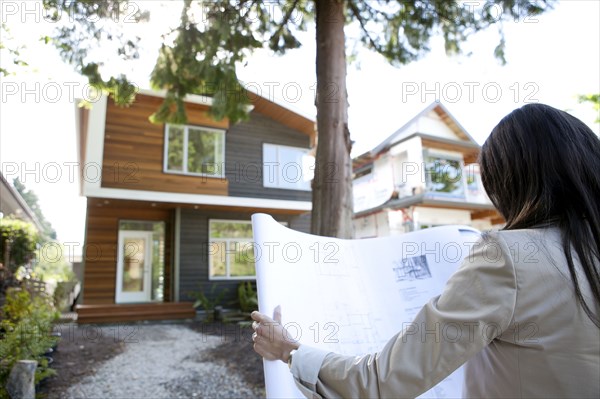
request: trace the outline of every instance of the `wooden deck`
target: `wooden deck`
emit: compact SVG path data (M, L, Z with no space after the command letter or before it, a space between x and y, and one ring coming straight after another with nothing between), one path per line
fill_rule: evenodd
M130 304L108 304L86 305L79 305L76 307L77 315L77 321L79 324L92 323L109 323L148 320L158 320L189 319L194 318L196 314L191 302L166 302L164 303Z

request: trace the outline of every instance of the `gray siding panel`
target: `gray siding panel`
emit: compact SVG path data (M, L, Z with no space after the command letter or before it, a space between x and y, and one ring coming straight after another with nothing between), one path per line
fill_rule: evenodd
M229 196L250 197L311 201L311 192L307 191L267 188L263 187L262 165L263 159L263 143L267 143L305 148L310 148L310 141L308 136L285 126L267 117L257 113L251 113L250 119L232 126L226 133L225 158L225 173L229 183Z
M289 221L289 228L306 233L310 233L311 221L311 216L310 212L304 214L292 217Z
M186 301L195 300L189 293L201 290L211 300L222 291L227 290L221 305L230 308L237 306L237 288L241 280L224 281L220 280L208 280L208 255L209 245L208 228L210 219L250 220L252 214L246 213L208 212L203 210L181 209L180 259L179 272L180 279L179 284L179 301ZM289 227L299 231L308 232L310 225L310 214L297 216L293 215L276 215L276 220L287 221ZM217 287L213 290L213 285Z

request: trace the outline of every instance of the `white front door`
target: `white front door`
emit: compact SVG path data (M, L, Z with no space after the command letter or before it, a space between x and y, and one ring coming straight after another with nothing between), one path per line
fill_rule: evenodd
M118 241L116 295L115 299L116 303L150 302L151 297L152 246L152 231L119 231Z

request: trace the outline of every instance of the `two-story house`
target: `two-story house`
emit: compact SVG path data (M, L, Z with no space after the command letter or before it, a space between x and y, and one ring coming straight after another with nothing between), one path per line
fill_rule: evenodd
M308 232L310 224L311 197L310 186L310 150L315 141L315 124L313 120L265 98L251 94L252 110L248 120L236 124L215 120L208 115L211 99L199 96L188 96L185 103L188 120L187 125L153 124L148 119L164 100L164 94L142 90L130 107L120 108L104 96L89 110L77 109L77 123L82 195L87 197L82 300L78 312L80 322L90 322L193 317L192 292L200 290L210 297L226 289L225 304L236 300L238 283L255 278L250 215L256 212L267 212L291 228Z
M414 117L375 148L353 159L354 178L353 185L355 218L354 223L356 238L364 238L391 235L440 225L455 224L469 225L479 229L487 229L504 222L489 200L482 185L477 159L481 147L466 131L441 103L434 102Z

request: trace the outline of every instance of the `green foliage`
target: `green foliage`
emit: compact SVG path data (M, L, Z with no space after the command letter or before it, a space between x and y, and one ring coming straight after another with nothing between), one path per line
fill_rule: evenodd
M438 157L429 157L426 166L426 175L430 178L427 187L429 191L439 193L453 193L458 191L462 191L462 174L460 162L456 160L440 158Z
M56 239L56 232L49 221L45 217L39 205L39 200L36 194L31 190L27 190L24 184L20 182L18 178L13 179L13 184L15 188L19 193L33 212L41 225L43 229L43 234L45 238L52 239Z
M592 103L592 104L594 108L598 114L595 121L596 123L600 123L600 94L589 94L585 95L579 95L578 97L578 101L579 103L588 102Z
M71 266L65 259L64 254L67 252L62 243L54 241L49 241L44 243L40 251L40 255L37 260L37 262L33 268L33 276L38 279L42 280L46 282L50 281L61 282L75 281L76 279Z
M307 0L283 0L275 2L250 0L214 0L206 2L184 0L179 26L165 34L151 78L153 88L167 90L165 101L151 118L155 122L183 123L187 121L183 100L187 94L207 95L214 100L210 111L217 120L226 117L233 123L246 118L250 97L237 78L236 66L242 65L255 49L267 48L279 55L301 46L295 32L306 30L307 23L315 20L315 2ZM372 1L344 0L346 24L354 24L360 27L358 35L349 39L383 55L393 65L399 66L417 60L430 51L429 42L432 36L442 34L447 54L460 54L462 44L470 35L493 25L498 25L499 41L493 55L505 64L505 41L502 22L506 20L519 21L539 15L551 8L552 0L501 0L493 3L483 2L427 1L420 0ZM127 61L139 58L140 37L124 34L123 23L142 23L150 18L149 12L139 8L143 3L124 0L43 0L44 19L55 24L56 30L40 40L55 46L63 59L89 80L91 86L112 96L118 105L130 105L138 89L124 74L103 78L102 67L112 59L98 49L110 42L118 59ZM26 63L19 56L19 48L10 47L9 52L17 65ZM2 24L3 37L8 35L8 27ZM0 75L10 73L1 69Z
M247 282L240 283L238 287L238 298L240 305L240 309L245 313L250 313L253 311L258 309L258 301L257 292L254 290L252 282L246 281Z
M315 7L313 0L283 0L275 3L251 0L215 0L208 2L184 0L179 27L166 34L151 78L153 88L168 91L164 103L152 117L153 122L186 123L186 116L183 101L186 94L206 95L214 99L210 111L217 120L227 116L232 123L247 118L249 96L237 78L236 65L242 65L255 49L268 48L277 55L301 46L295 34L298 30L306 30L307 22L314 21ZM417 60L430 51L429 42L432 36L440 34L444 37L446 51L449 55L461 53L461 44L472 34L496 24L499 31L499 41L493 55L503 63L505 43L502 21L532 18L549 9L552 0L502 0L494 3L494 8L484 2L471 4L451 1L368 1L346 0L346 24L356 24L361 28L357 37L349 38L382 55L394 65L399 66ZM100 47L102 41L107 39L119 42L118 55L121 59L136 58L140 37L126 38L117 32L104 32L107 25L95 22L114 18L116 10L127 8L128 1L73 1L44 0L45 7L59 14L67 9L74 18L73 23L60 29L52 41L66 61L71 63L97 87L111 93L119 104L130 104L132 86L124 76L103 80L100 73L101 64L90 61L91 49ZM137 22L148 19L148 12L138 11L134 16Z
M12 42L14 39L10 32L10 30L5 22L0 22L0 36L3 40L0 40L0 52L3 53L2 57L8 57L10 60L10 62L3 62L3 64L8 64L12 63L13 66L24 67L29 66L25 61L21 59L21 55L20 53L24 46L5 44ZM4 77L15 74L15 71L4 67L0 66L0 77Z
M13 288L7 291L6 302L2 310L2 319L0 323L0 359L0 398L8 398L7 393L4 388L11 370L15 363L20 360L34 360L39 362L35 377L36 384L42 379L55 373L53 369L48 367L47 359L42 356L50 348L56 344L58 339L50 335L53 323L58 319L59 315L54 309L46 297L39 295L32 296L27 290Z
M53 302L56 309L60 311L68 311L68 310L72 303L69 300L69 296L72 292L78 281L67 281L65 282L58 282L53 295Z
M26 264L33 259L35 252L37 243L39 242L39 236L36 230L31 223L9 217L0 219L0 262L4 262L6 258L6 252L8 248L9 261L7 267L14 273L18 267Z
M67 305L67 300L70 293L78 282L70 264L65 259L66 251L62 243L53 241L45 242L39 252L39 256L30 276L45 282L57 283L53 296L53 302L55 307L59 310L63 310Z
M207 296L201 288L199 291L193 292L189 292L188 295L196 299L193 305L194 309L200 306L205 310L206 314L207 321L210 322L214 321L215 308L219 305L228 291L227 288L220 290L217 294L218 286L216 283L211 286L210 292Z
M43 5L45 20L56 23L56 29L52 34L41 39L55 46L64 60L75 67L78 72L87 77L91 86L98 91L110 94L117 104L122 105L131 104L137 91L137 86L127 80L124 75L104 79L100 71L105 62L92 60L98 48L102 48L107 42L116 47L116 56L123 60L130 60L139 58L138 48L140 40L140 36L126 37L120 28L120 24L114 21L130 23L136 23L148 20L149 14L139 9L140 2L129 2L125 0L43 0Z

